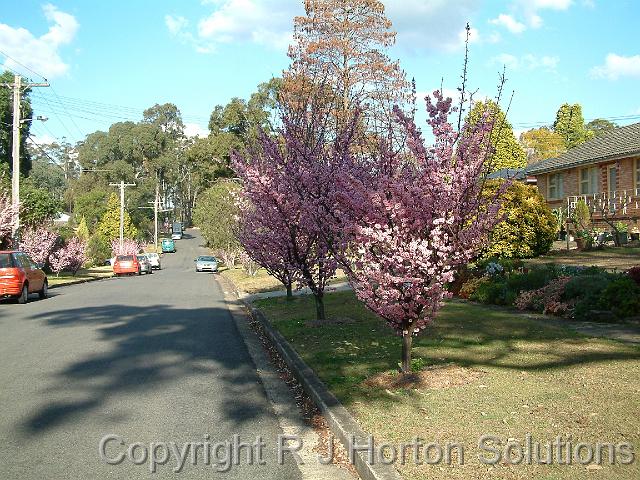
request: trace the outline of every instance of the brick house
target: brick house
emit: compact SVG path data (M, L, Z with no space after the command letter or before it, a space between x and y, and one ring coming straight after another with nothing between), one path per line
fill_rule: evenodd
M526 167L526 174L536 177L538 188L551 209L561 209L570 214L578 200L583 199L592 209L594 222L601 227L605 225L602 220L604 215L611 220L626 222L633 229L640 227L640 123L617 128L568 151L559 157L547 159Z

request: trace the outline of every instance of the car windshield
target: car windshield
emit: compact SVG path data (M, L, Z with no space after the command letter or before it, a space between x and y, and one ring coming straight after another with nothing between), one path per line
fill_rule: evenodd
M116 260L120 262L125 261L131 261L133 260L133 256L131 255L121 255L123 256L118 256Z
M207 262L214 262L216 261L215 257L209 256L199 256L198 259L198 261Z
M153 258L157 258L158 256L158 254L156 253L151 253L146 255L148 256L146 257Z
M0 268L13 268L13 261L12 263L11 255L6 253L2 253L4 254L0 254Z
M138 255L137 258L138 260L142 261L146 260L146 256L142 255Z

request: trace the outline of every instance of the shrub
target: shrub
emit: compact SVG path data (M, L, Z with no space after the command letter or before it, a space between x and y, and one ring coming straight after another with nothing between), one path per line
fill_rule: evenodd
M586 274L573 277L567 282L563 295L563 300L575 303L574 312L575 318L584 320L588 318L591 311L598 310L603 308L600 301L600 295L616 275L604 273Z
M459 291L459 297L466 299L470 299L471 297L476 291L480 285L490 282L489 278L483 277L475 277L467 280L462 286Z
M504 194L504 200L502 211L505 215L505 219L494 228L491 234L489 246L484 255L504 258L532 258L546 253L550 250L557 233L557 223L556 219L536 187L526 185L520 182L514 182ZM487 188L489 194L495 192L498 184L491 183Z
M240 253L239 259L242 266L246 274L250 276L255 276L260 268L260 265L245 252L244 251Z
M602 307L613 312L618 317L622 318L636 316L640 315L640 286L627 276L623 276L610 282L603 290L600 296L600 303Z
M489 264L493 263L498 264L502 267L504 273L510 273L514 271L520 270L524 267L524 263L521 259L513 258L507 258L490 257L486 258L480 259L475 263L475 268L476 270L484 273L486 270Z
M470 295L470 299L484 304L507 305L507 285L504 279L496 277L489 279L485 277L486 282L480 282L477 286L474 292Z
M514 301L515 306L521 310L531 310L552 315L566 315L571 309L571 304L562 300L564 290L571 277L559 277L540 289L522 292Z
M105 238L98 234L94 234L89 240L87 246L87 254L88 262L94 265L103 265L106 259L111 257L111 245Z
M640 266L636 266L628 270L627 275L638 285L640 285Z
M509 275L506 281L509 290L513 291L517 295L523 291L528 291L542 288L552 280L560 276L554 265L550 265L551 266L538 267L522 273L516 273Z

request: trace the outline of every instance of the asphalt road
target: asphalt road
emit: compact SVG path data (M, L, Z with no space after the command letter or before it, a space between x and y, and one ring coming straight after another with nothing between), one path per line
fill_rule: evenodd
M190 237L177 242L177 253L163 256L163 270L147 276L112 279L52 290L50 298L40 301L35 294L27 305L0 303L0 479L40 479L163 478L296 479L301 477L295 462L287 453L283 466L276 462L277 437L281 432L250 357L223 300L223 296L213 274L195 272L193 258L204 251L197 231L188 231ZM174 474L178 457L170 444L155 446L156 459L170 458L151 475L151 460L141 461L153 442L174 442L186 460L181 475ZM108 465L99 453L99 442L108 434L113 435L104 448L107 460L115 462L124 453L121 464ZM252 444L260 434L265 446L234 448L234 434L242 442ZM138 466L127 455L130 444L141 442L131 450ZM226 456L235 450L240 455L236 462ZM260 449L265 465L255 464ZM250 449L254 456L254 465L248 465ZM219 473L230 463L229 472ZM210 452L208 463L204 451Z

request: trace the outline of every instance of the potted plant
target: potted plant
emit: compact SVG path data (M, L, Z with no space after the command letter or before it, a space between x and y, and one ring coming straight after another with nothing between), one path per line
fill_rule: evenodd
M629 240L628 229L628 225L625 223L620 221L615 224L615 231L612 233L617 236L617 240L616 245L622 245L627 244Z
M586 250L591 248L593 244L593 236L590 231L586 230L578 230L576 234L575 240L577 245L578 250Z

